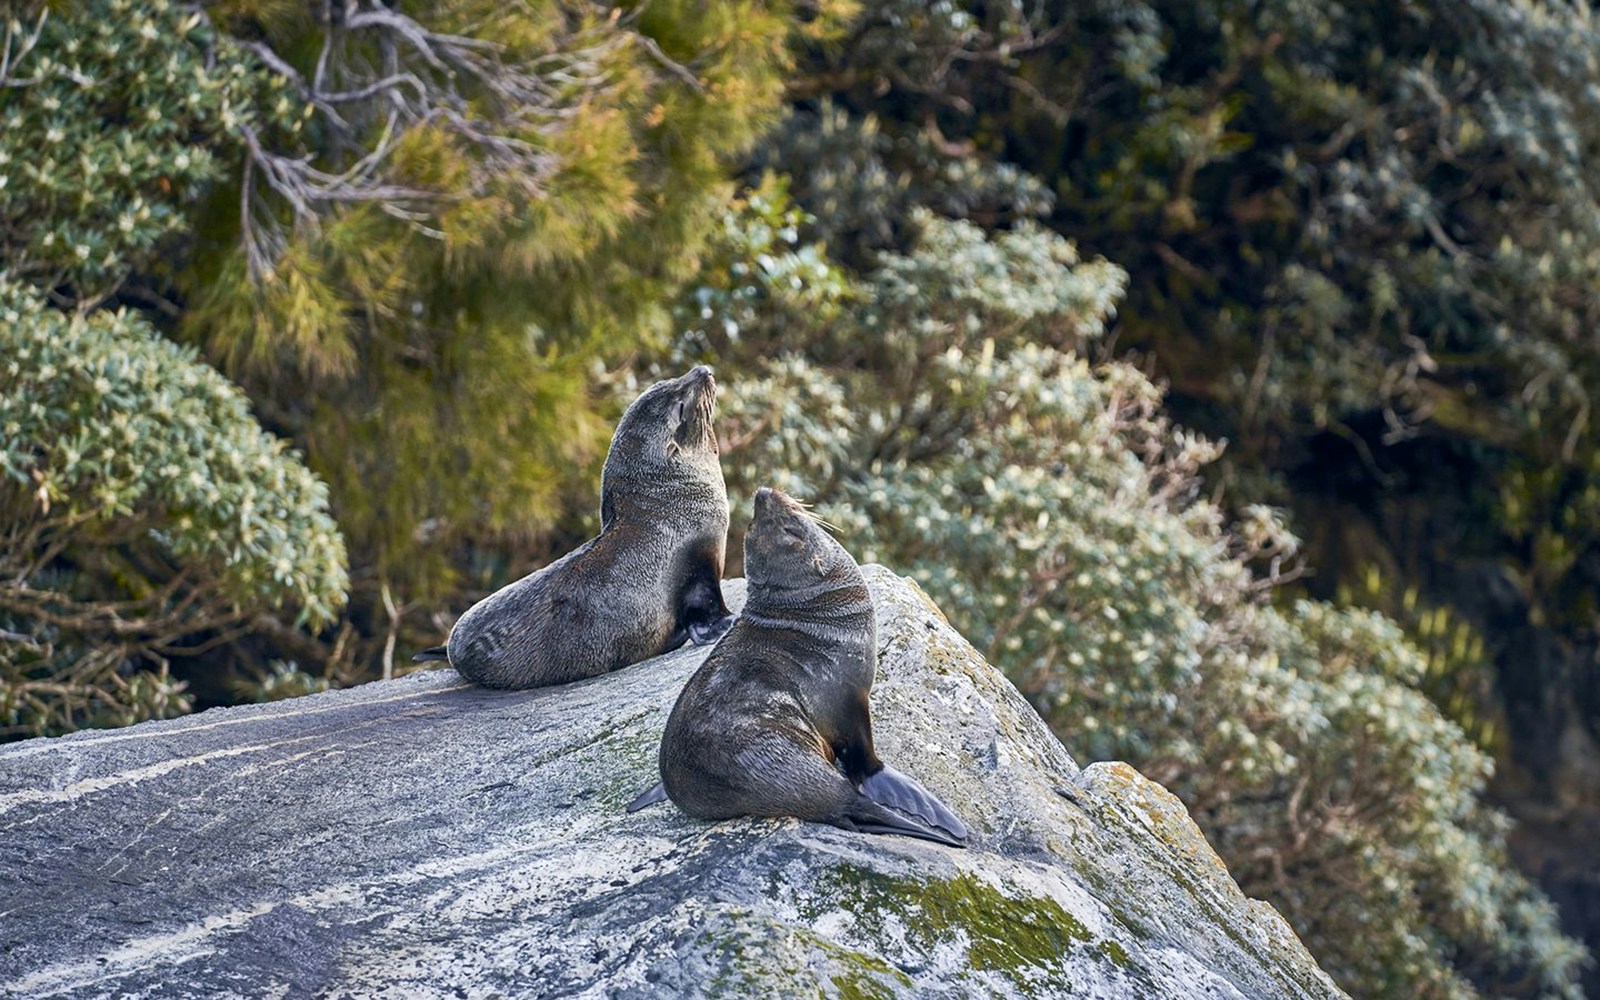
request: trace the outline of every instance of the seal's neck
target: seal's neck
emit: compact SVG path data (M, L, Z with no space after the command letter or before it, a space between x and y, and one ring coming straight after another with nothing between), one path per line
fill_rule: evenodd
M752 587L741 615L755 624L776 628L792 628L805 625L826 626L829 634L834 635L858 630L874 623L874 609L870 595L861 579L845 582L824 577L813 584L792 588Z
M631 480L606 484L602 489L601 508L602 531L617 525L676 533L678 522L700 524L721 505L724 519L726 515L726 493L719 482L686 477L678 480L644 481Z

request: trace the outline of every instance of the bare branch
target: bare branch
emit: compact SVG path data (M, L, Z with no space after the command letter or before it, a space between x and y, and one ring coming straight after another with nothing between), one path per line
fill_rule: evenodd
M643 34L634 35L638 44L662 66L696 90L704 92L705 84L686 67L670 58L655 40Z
M9 631L4 629L0 629L0 640L20 644L35 649L40 648L39 644L29 635Z
M6 22L3 46L0 50L0 86L19 88L36 84L40 79L37 75L23 78L12 78L11 73L33 49L38 42L49 14L48 7L40 11L38 19L31 31L25 30L18 20L11 19Z
M529 140L562 128L576 114L579 101L609 87L604 57L620 46L637 42L672 75L701 90L704 85L686 68L668 58L649 37L625 31L598 32L566 51L535 55L514 54L498 41L434 30L379 0L354 0L339 25L328 25L310 79L265 42L235 42L294 87L332 134L333 161L283 151L254 123L237 126L247 152L240 198L241 234L251 279L264 280L289 244L288 229L312 228L341 205L372 204L430 237L442 236L430 223L443 203L484 192L493 184L512 184L536 198L558 163L545 144ZM393 180L387 166L402 137L418 126L436 126L459 139L476 153L464 190L429 190Z

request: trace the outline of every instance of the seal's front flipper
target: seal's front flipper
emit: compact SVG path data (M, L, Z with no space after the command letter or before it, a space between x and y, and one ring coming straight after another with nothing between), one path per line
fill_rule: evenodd
M964 844L968 834L963 822L931 793L910 776L886 765L862 781L860 791L867 798L878 804L918 820L923 824L944 832L958 843Z
M690 622L687 626L689 642L694 645L711 645L718 641L731 627L737 618L732 613L719 618Z
M678 597L677 619L680 630L686 633L689 642L695 645L711 645L726 633L736 618L727 608L722 595L720 583L720 557L707 556L692 567Z
M418 653L413 656L413 662L422 662L448 660L447 647L442 646L426 649Z
M872 834L882 835L886 834L908 836L958 848L966 848L964 837L958 838L948 832L923 823L910 816L902 815L860 796L847 814L829 822L846 829Z
M666 800L668 796L663 782L658 781L649 789L633 800L626 808L627 813L633 813L653 804Z

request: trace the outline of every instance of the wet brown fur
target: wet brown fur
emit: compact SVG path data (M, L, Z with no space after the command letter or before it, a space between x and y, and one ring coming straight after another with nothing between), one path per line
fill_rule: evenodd
M492 688L526 688L561 683L601 674L667 652L687 640L712 641L732 622L720 592L729 511L714 430L715 382L709 367L701 366L679 378L656 383L630 406L615 431L602 476L600 535L538 571L507 586L470 608L455 624L443 653L463 676Z
M869 698L877 661L876 623L871 598L856 562L801 505L778 491L763 489L755 499L756 518L746 538L745 565L750 590L744 612L683 689L669 718L661 745L660 770L667 795L689 815L711 820L742 816L792 816L870 832L897 832L959 846L966 830L931 794L906 776L885 767L874 749ZM900 804L909 802L920 817L890 809L861 790L887 786Z

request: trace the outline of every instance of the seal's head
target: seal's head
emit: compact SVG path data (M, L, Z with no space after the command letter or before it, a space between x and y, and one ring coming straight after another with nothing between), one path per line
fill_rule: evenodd
M860 572L855 560L844 548L802 504L779 490L763 487L756 492L754 499L754 519L745 537L744 572L752 588L768 590L814 590L822 581L860 582Z
M626 473L633 477L644 475L670 475L682 463L705 465L718 463L718 446L714 428L716 385L710 366L699 365L680 377L659 382L651 386L627 408L613 435L604 474Z

